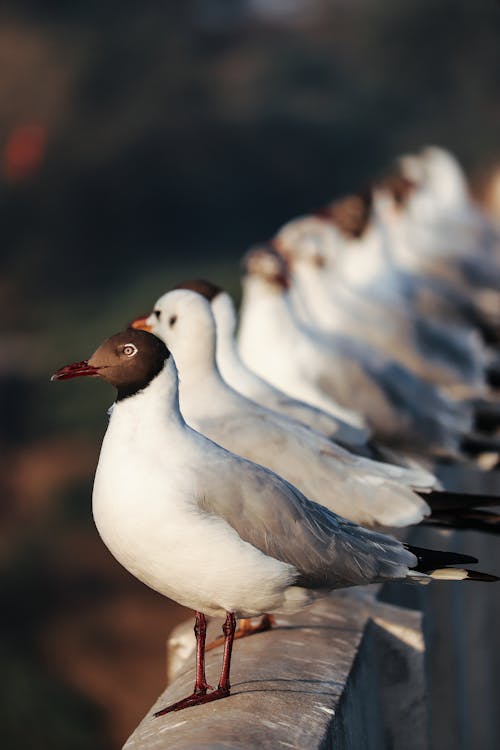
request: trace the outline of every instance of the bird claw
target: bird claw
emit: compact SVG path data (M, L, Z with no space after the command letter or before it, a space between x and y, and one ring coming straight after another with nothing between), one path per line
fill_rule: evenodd
M189 707L199 705L224 698L230 695L230 689L218 687L218 688L209 693L201 692L194 692L189 696L158 711L153 714L154 718L159 717L171 712L182 710Z

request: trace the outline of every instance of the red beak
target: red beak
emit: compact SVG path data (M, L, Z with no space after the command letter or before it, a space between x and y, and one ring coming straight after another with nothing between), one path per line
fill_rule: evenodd
M99 375L99 369L89 364L85 359L84 361L78 362L64 366L55 372L51 377L51 381L60 380L65 380L78 377L89 376L95 376Z

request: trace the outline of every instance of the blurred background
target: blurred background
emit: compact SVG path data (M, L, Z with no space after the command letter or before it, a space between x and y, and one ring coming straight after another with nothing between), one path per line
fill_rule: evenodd
M189 613L143 587L117 565L99 540L91 518L92 479L113 393L104 383L49 384L50 374L62 364L89 356L103 339L149 308L159 295L182 278L206 276L238 294L238 259L249 244L269 237L284 221L358 187L399 153L434 142L452 149L467 168L479 195L500 155L499 53L500 5L494 0L197 0L151 2L76 0L3 0L0 12L0 207L2 222L0 298L0 438L1 484L0 579L1 725L4 748L104 750L120 746L161 690L165 681L165 641L168 631Z

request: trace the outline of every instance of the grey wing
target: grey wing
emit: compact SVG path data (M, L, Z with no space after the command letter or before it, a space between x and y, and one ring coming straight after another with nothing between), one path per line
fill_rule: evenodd
M414 374L407 368L395 361L382 356L374 348L364 346L361 350L353 340L341 342L339 336L339 346L350 347L354 350L359 350L359 356L363 358L363 365L368 376L379 385L387 401L404 422L405 429L413 441L423 439L425 443L457 447L459 433L470 429L470 409L459 402L454 402L447 398L434 386Z
M468 407L458 402L451 401L435 387L420 378L396 362L387 361L381 366L373 365L373 374L383 382L387 394L394 406L399 408L407 417L413 430L414 438L422 437L430 443L450 443L454 440L457 445L460 433L468 431L471 427L470 420L470 411Z
M324 345L322 355L323 369L316 373L316 384L324 392L346 408L356 409L365 416L369 425L377 431L384 432L380 428L395 430L401 428L401 419L379 378L366 368L365 344L361 345L354 339L336 334L328 338L329 344L327 349ZM305 360L305 370L309 366Z
M432 361L438 361L449 369L453 369L458 377L467 382L481 384L483 380L484 359L479 341L471 329L449 325L445 327L440 323L417 315L414 320L414 327L416 342L422 355Z
M232 468L230 482L220 481L221 471L212 463L217 492L206 492L200 502L200 507L207 512L221 516L242 538L269 556L292 565L300 572L297 583L308 588L332 589L390 579L406 578L409 567L416 565L416 558L395 539L363 528L333 513L322 506L309 500L293 486L270 471L240 458Z

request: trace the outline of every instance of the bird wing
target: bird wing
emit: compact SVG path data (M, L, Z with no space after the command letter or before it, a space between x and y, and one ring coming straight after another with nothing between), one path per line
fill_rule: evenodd
M298 584L311 588L327 589L368 583L381 580L407 577L408 567L415 565L415 558L395 539L363 528L340 517L308 499L290 484L267 469L218 449L205 465L199 502L200 509L223 518L243 539L269 556L292 565L299 571Z
M198 420L197 426L201 432L236 454L272 470L298 488L309 498L362 525L402 526L420 522L429 512L427 504L410 489L418 479L417 486L426 489L434 485L434 478L421 472L383 464L356 456L306 427L259 406L241 401L238 407L224 414L223 418Z

